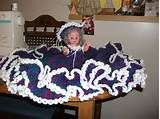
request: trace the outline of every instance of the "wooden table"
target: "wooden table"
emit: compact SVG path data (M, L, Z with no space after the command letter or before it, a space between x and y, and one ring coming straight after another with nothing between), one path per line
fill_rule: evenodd
M81 101L77 98L71 98L69 102L62 104L65 106L70 106L78 108L78 119L100 119L101 115L101 107L104 100L112 98L112 96L106 92L104 93L99 95L89 100L85 101ZM11 94L8 91L6 86L5 83L0 80L0 93L4 93Z
M77 98L71 98L69 102L65 103L64 104L64 105L76 107L78 108L78 119L100 119L101 115L101 111L102 103L108 99L111 99L112 97L111 95L107 93L102 93L104 94L101 94L89 100L85 101L81 101Z

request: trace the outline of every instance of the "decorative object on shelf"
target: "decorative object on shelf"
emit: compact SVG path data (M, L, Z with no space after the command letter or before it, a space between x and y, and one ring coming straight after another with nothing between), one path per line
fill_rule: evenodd
M84 21L83 30L84 34L89 35L94 35L94 16L83 16L82 21L83 23Z
M98 0L79 0L79 1L77 9L78 14L85 16L90 16L98 14L101 10L100 3L100 1Z
M116 12L117 15L125 15L140 16L144 16L145 1L146 0L122 0L122 7L117 11Z
M119 14L124 15L130 15L132 11L131 2L131 0L123 0L122 3L121 13Z
M114 8L112 0L107 0L107 8Z
M110 6L112 5L113 6L112 2L111 0L100 0L100 5L102 9L101 12L97 13L100 15L112 15L114 12L114 8L112 7L107 7ZM109 3L108 5L108 1L110 1ZM111 4L111 5L110 5L110 4Z
M113 14L119 10L122 6L122 0L100 0L100 3L102 10L99 14L104 15L109 15Z
M18 5L15 1L14 3L12 3L11 7L12 11L18 11Z
M71 3L71 5L69 5L70 13L70 14L77 15L78 15L77 10L78 0L72 0Z
M132 6L132 15L139 16L144 16L145 2L145 0L133 0L131 4Z
M73 4L71 9L70 14L74 14L77 15L78 14L76 8L74 4Z
M158 16L158 6L157 1L152 1L150 2L146 2L145 5L145 16Z
M121 9L122 5L122 1L124 0L112 0L112 1L115 11L116 12Z
M107 5L107 0L100 0L100 6L103 10L104 7L105 9Z
M98 14L101 15L112 15L119 11L121 9L122 5L122 0L100 0L100 4L102 9L100 13Z

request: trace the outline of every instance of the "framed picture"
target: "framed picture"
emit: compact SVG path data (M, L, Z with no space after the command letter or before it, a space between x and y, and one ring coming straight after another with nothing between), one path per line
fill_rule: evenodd
M82 22L84 22L83 30L84 34L89 35L94 35L94 16L83 16L82 18Z

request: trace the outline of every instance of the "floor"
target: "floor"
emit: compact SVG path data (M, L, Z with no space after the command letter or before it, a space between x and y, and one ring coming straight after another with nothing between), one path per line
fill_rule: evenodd
M0 113L0 119L33 119L33 118L25 116L13 114L11 113Z

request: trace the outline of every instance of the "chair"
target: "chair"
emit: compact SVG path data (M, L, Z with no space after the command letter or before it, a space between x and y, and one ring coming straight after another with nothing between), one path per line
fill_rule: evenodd
M34 47L36 47L43 44L47 45L49 47L53 45L57 45L57 39L56 34L61 26L66 23L63 21L57 21L56 19L49 15L41 15L32 21L25 21L24 28L25 43L26 43L29 48Z

